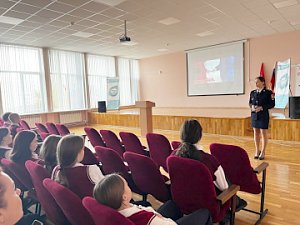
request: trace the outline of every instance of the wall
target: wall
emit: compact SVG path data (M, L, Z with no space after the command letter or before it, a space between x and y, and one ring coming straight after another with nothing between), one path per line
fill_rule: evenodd
M245 45L245 95L201 96L187 97L187 74L185 52L179 52L140 60L140 70L141 74L140 81L140 92L141 100L147 100L154 101L157 107L231 107L244 108L248 107L248 100L250 91L255 88L254 78L259 74L261 62L264 62L267 85L269 83L273 68L276 60L283 60L291 57L292 64L300 63L300 31L285 33L250 39ZM292 67L292 78L294 75L294 67Z

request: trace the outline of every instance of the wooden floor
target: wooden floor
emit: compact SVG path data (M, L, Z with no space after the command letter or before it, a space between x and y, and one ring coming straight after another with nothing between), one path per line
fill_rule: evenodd
M267 149L265 161L269 163L267 171L266 197L265 202L265 207L269 209L268 213L261 223L263 225L300 225L300 142L274 141L275 140L269 142ZM210 143L216 142L228 144L232 144L240 146L248 152L252 166L255 167L262 161L253 160L254 150L254 144L252 138L247 137L225 136L208 134L204 134L200 143L204 148L204 150L209 152L209 147ZM251 213L241 211L236 214L236 225L247 225L254 224L257 216ZM92 127L99 129L109 129L117 133L121 131L128 131L137 134L145 146L147 144L146 139L140 136L140 130L135 128L105 126L95 125L89 125ZM249 209L259 210L259 195L252 195L239 192L238 195L246 200L247 200ZM155 130L153 131L164 135L170 140L179 140L179 132L160 130ZM78 127L70 129L78 134L83 134L83 127ZM156 209L160 204L151 197L151 202Z

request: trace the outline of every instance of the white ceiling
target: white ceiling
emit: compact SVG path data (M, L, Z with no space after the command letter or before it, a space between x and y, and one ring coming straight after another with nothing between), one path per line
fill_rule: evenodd
M106 55L128 57L137 59L189 49L266 35L297 30L300 30L300 0L93 0L0 0L0 42L23 44L33 46L47 47ZM132 46L120 45L119 38L124 32L124 20L127 20L127 34L136 45ZM80 36L75 36L76 32Z

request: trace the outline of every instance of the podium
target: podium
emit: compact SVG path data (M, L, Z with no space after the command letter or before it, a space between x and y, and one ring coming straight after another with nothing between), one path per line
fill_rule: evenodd
M144 136L148 133L153 132L152 119L152 107L156 106L155 105L155 103L150 101L136 101L135 106L135 107L140 109L140 121L141 135Z

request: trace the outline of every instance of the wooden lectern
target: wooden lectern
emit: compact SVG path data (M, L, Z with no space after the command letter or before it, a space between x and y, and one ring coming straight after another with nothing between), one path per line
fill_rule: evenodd
M152 119L152 107L156 106L154 102L146 101L136 101L135 106L140 109L140 121L141 135L144 136L148 133L153 132Z

